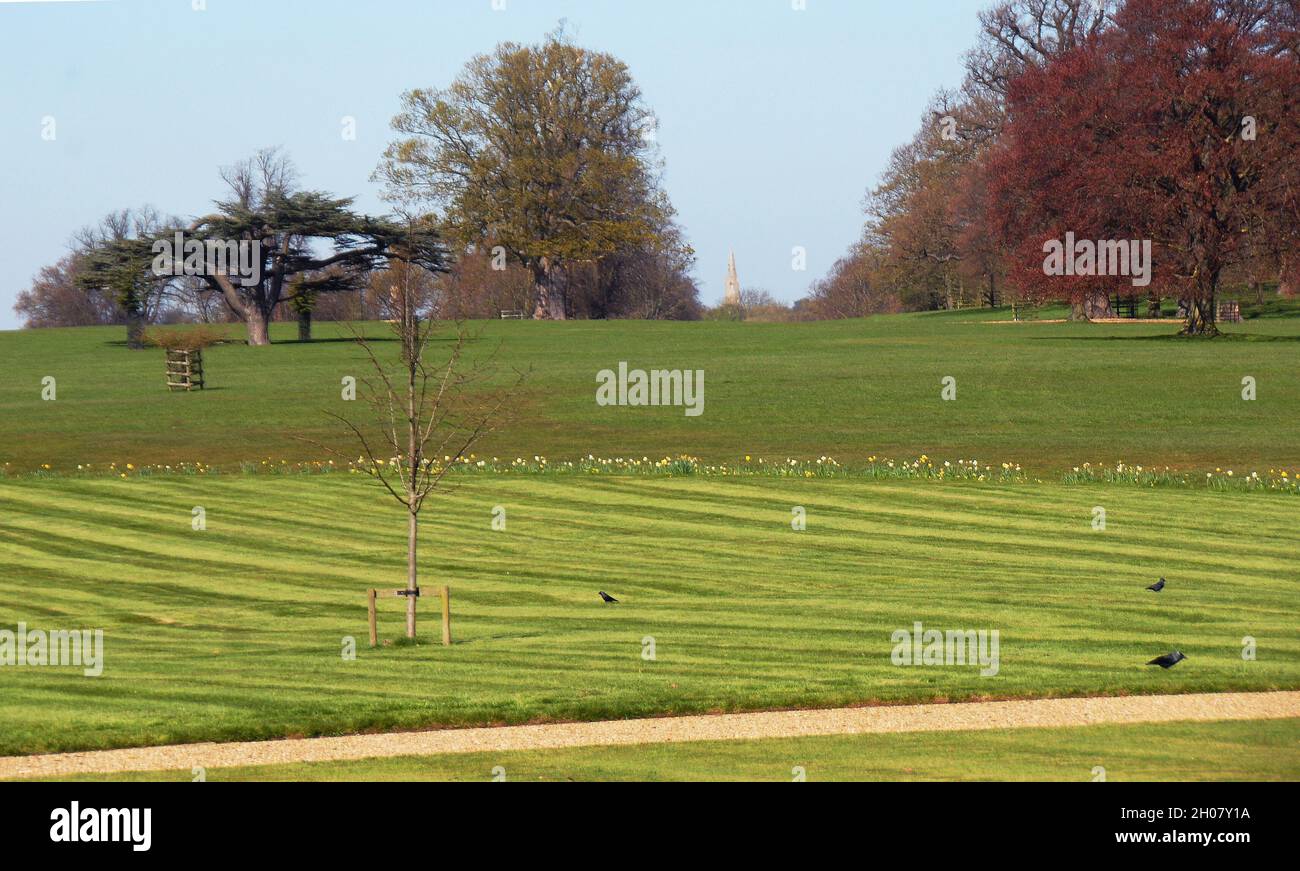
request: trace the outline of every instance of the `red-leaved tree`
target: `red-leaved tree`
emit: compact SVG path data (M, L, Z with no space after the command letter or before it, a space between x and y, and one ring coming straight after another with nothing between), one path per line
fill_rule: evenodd
M1291 252L1297 240L1297 153L1300 149L1300 64L1296 56L1295 19L1286 0L1130 0L1116 14L1115 25L1041 68L1030 68L1010 84L1005 135L989 157L989 220L1013 257L1009 278L1034 296L1094 305L1111 292L1136 293L1129 278L1112 275L1052 275L1045 267L1045 244L1072 232L1078 240L1145 240L1152 245L1151 288L1178 297L1187 313L1185 334L1214 336L1217 295L1225 272L1260 250Z

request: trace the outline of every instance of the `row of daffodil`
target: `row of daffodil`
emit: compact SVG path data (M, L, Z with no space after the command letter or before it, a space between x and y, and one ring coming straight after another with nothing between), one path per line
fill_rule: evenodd
M1119 462L1113 465L1085 463L1074 467L1062 477L1066 483L1119 483L1153 487L1168 486L1187 487L1191 486L1223 491L1234 490L1259 490L1300 493L1300 470L1270 469L1263 476L1257 471L1242 472L1216 467L1213 471L1181 470L1168 466L1158 467L1147 467Z
M1026 480L1019 464L982 465L975 459L937 463L924 455L913 461L899 461L871 456L864 463L844 465L828 455L808 460L790 458L775 460L748 455L735 462L709 463L687 454L657 459L647 457L600 457L591 454L577 460L551 461L540 455L504 461L497 457L490 459L442 457L442 462L429 461L430 470L440 471L448 466L455 471L482 471L492 473L568 473L585 475L706 476L751 476L813 478L839 477L852 478L920 478L1005 481ZM405 463L400 456L368 464L363 458L351 465L355 471L377 473L384 467L395 469Z
M467 456L423 459L423 469L429 473L546 474L675 476L754 476L804 478L930 479L987 482L1019 482L1031 480L1019 463L981 463L977 458L936 461L924 454L914 460L898 460L872 455L859 462L843 464L831 457L775 460L747 455L733 462L709 463L687 454L661 458L588 455L580 459L552 461L540 456L506 458ZM1 469L6 476L71 476L132 478L158 475L266 474L299 475L338 473L377 475L382 470L396 472L406 462L400 455L374 463L363 456L351 461L295 461L268 459L242 462L231 468L196 462L168 464L78 464L75 468L55 469L48 463L26 474L5 463ZM1119 462L1113 465L1085 463L1064 474L1065 483L1120 483L1147 486L1195 486L1218 490L1263 490L1300 493L1299 472L1271 468L1266 475L1217 468L1212 472L1179 471L1170 467L1146 467Z

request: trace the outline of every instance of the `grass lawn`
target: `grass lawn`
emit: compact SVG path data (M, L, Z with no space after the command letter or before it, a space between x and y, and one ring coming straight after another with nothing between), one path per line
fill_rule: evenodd
M399 585L404 577L404 521L375 485L355 475L233 475L132 478L33 478L0 483L0 627L103 628L106 648L103 676L88 679L77 668L5 668L0 674L0 754L414 727L941 699L1300 688L1300 629L1296 615L1296 501L1289 496L1091 485L743 478L585 478L504 474L466 477L426 510L422 583L452 585L456 646L435 645L434 599L424 601L421 646L366 647L364 589ZM998 629L1001 672L982 679L976 667L896 667L889 634L916 621L937 629ZM1168 672L1142 664L1176 646L1191 658ZM399 604L387 600L380 633L390 640L400 634ZM1243 662L1240 643L1247 634L1258 641L1258 660ZM807 531L790 530L791 507L807 508ZM507 509L507 530L491 531L491 511L499 504ZM192 507L207 509L207 531L191 531ZM1095 505L1108 509L1106 532L1089 527ZM355 662L340 657L345 635L359 641ZM1171 583L1158 596L1142 589L1162 573ZM656 661L641 658L645 637L655 639ZM624 600L618 607L601 604L599 588Z
M1208 342L1177 339L1178 323L1120 325L986 323L1010 314L986 309L793 324L602 321L547 323L513 321L477 323L476 355L499 349L500 370L533 367L515 424L486 444L479 453L569 459L587 455L660 457L687 453L712 461L733 461L746 454L776 459L830 455L848 462L873 454L1019 462L1037 474L1057 473L1083 461L1260 471L1276 466L1294 467L1300 455L1296 410L1300 405L1300 317L1263 317L1225 327L1233 336ZM341 378L366 374L362 353L332 324L317 325L318 342L297 344L293 324L276 324L274 347L218 346L205 353L210 390L190 396L164 390L162 351L127 351L122 327L0 332L0 465L27 472L45 463L63 471L83 463L155 464L325 459L319 442L354 451L325 411L357 414L359 404L341 401ZM595 403L596 373L623 360L633 368L703 369L706 407L703 416L687 418L681 408L600 408ZM941 378L957 378L957 402L940 402ZM1243 376L1256 378L1259 399L1246 403L1240 395ZM41 401L41 378L57 378L58 401Z
M801 766L808 781L989 780L1093 781L1097 765L1104 768L1107 781L1294 781L1300 778L1300 719L1245 722L1178 723L945 733L890 734L584 748L522 752L407 757L206 770L208 781L489 781L504 768L505 781L629 780L790 781ZM190 770L76 776L68 780L185 781L193 777Z

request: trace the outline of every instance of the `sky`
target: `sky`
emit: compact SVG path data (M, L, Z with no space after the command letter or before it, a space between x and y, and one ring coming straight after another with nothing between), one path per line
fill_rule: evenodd
M65 255L72 233L117 209L148 204L184 218L206 213L223 191L218 170L267 146L282 146L297 165L303 187L356 197L356 208L374 215L387 211L371 175L392 135L389 126L403 90L448 86L468 60L504 41L534 43L562 22L574 41L624 60L659 121L658 138L666 188L697 259L695 274L705 303L721 301L729 251L734 249L741 283L790 302L803 296L861 234L863 198L885 166L891 150L911 138L933 93L960 84L962 56L975 42L981 0L510 0L77 0L54 2L0 2L0 330L21 326L11 306L39 269ZM343 138L344 118L355 118L355 139ZM796 269L795 247L806 250L805 269Z

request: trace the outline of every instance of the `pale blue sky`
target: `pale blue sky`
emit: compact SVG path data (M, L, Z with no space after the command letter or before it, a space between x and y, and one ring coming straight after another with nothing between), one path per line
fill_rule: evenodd
M961 79L961 55L974 44L980 0L811 0L797 12L788 0L506 0L500 12L491 0L206 0L206 11L193 11L191 0L19 3L0 1L0 329L19 326L11 304L39 268L63 255L71 232L117 208L147 204L184 216L202 213L222 191L217 169L268 145L285 146L299 167L304 185L358 198L358 207L376 214L384 209L370 175L390 135L388 124L403 89L447 85L469 58L505 40L534 42L564 18L576 42L623 58L658 116L666 185L698 258L696 273L706 303L721 298L728 249L734 247L742 283L791 301L801 296L861 232L863 194L881 172L891 150L911 136L932 93ZM339 135L343 116L356 118L357 139L347 142ZM791 269L792 247L807 248L807 271ZM40 137L45 116L55 119L55 140Z

